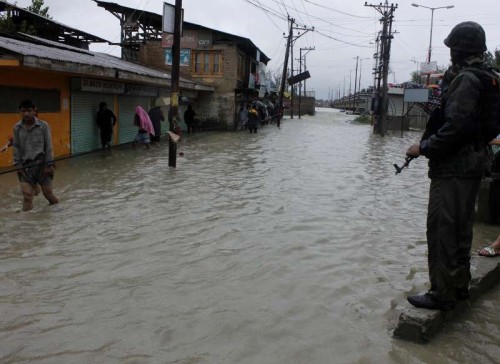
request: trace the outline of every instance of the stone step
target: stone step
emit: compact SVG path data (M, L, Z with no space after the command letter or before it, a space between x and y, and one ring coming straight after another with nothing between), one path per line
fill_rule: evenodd
M470 299L458 302L454 309L450 311L431 310L414 307L406 301L400 303L396 309L399 315L395 329L393 331L393 336L396 338L421 343L428 342L434 335L442 329L446 322L449 322L466 310L470 308L470 304L473 302L482 294L500 281L500 257L487 257L473 256L471 260L471 273L472 277L469 289Z

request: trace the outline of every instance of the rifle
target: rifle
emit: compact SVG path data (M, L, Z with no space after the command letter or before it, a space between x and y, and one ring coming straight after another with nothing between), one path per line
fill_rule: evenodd
M400 168L397 164L393 164L394 168L395 166L396 171L395 173L396 175L402 172L403 169L408 167L410 162L417 157L412 156L408 156L405 158L405 162Z

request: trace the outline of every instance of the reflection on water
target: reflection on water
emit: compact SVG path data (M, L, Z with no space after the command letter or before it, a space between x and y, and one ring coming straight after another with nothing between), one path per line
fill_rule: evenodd
M421 135L416 132L380 137L372 134L370 126L346 122L352 117L322 108L316 115L286 121L280 130L271 125L254 134L244 132L187 134L178 149L185 154L177 160L177 169L169 169L166 145L149 150L115 149L111 155L90 155L59 162L54 189L62 204L50 207L38 196L33 213L19 213L20 197L14 174L0 176L0 195L4 206L0 216L0 363L393 363L497 362L500 320L494 303L500 301L500 288L494 288L456 322L450 324L432 343L422 346L392 339L389 323L396 307L410 290L422 290L427 280L425 232L425 220L428 186L426 161L420 157L396 177L392 163L403 164L405 149ZM500 232L496 227L477 225L474 244L477 248Z

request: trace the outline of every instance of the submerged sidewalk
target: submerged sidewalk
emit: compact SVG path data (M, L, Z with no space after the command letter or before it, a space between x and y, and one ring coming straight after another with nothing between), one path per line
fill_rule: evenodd
M414 307L405 300L397 309L399 316L396 326L393 332L395 338L422 343L429 341L436 333L440 331L447 322L452 320L470 307L468 302L472 303L482 294L488 290L500 281L500 258L493 258L473 256L471 260L471 270L472 278L470 284L469 291L470 297L469 301L459 301L454 309L450 311L429 310Z

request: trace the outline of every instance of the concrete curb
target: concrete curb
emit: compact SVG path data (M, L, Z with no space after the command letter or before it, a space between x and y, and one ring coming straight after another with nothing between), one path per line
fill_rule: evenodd
M487 257L473 256L471 260L471 272L472 278L469 289L470 301L459 301L455 308L451 311L444 311L421 309L415 307L405 301L398 309L399 313L399 318L396 327L392 333L395 338L421 343L427 342L439 331L440 331L446 322L451 320L458 316L469 307L469 302L475 301L479 296L497 283L500 279L500 258L491 258Z

